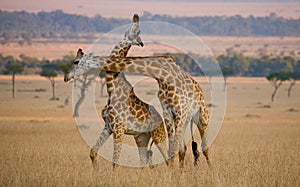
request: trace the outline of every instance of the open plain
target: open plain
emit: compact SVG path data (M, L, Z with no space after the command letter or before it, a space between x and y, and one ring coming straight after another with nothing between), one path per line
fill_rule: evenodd
M274 87L264 78L229 78L227 89L227 106L222 128L211 147L212 169L208 168L201 154L199 167L192 166L193 160L189 141L184 170L180 170L176 164L174 168L169 168L162 164L157 165L154 169L144 168L133 168L121 166L114 170L111 163L104 159L100 158L98 171L93 170L89 157L89 147L84 141L79 132L72 114L72 103L65 104L65 99L72 96L72 84L65 84L60 77L56 79L56 94L59 100L53 101L49 100L52 94L49 80L39 76L16 76L16 99L11 99L11 82L9 76L0 76L0 83L0 186L174 186L197 186L201 185L216 186L299 186L300 166L300 87L297 83L293 89L291 97L287 97L288 82L282 85L274 102L270 103L270 97ZM149 80L147 84L141 83L137 86L136 91L140 97L145 98L155 95L156 85L155 80ZM97 96L96 100L98 113L105 102L106 98L101 98ZM204 82L200 82L206 92L208 87ZM214 107L218 107L218 103L214 103Z
M242 54L246 56L257 57L266 55L273 56L291 56L297 58L300 56L300 37L233 37L211 36L198 36L207 46L207 48L211 50L216 57L223 54L227 54L227 50L229 50L236 54ZM90 47L92 47L93 41L85 40L87 41L68 41L34 40L31 45L23 44L25 45L20 45L17 43L9 43L4 45L0 45L1 54L5 56L10 55L18 59L21 54L28 56L37 58L41 60L44 59L48 59L52 60L61 58L65 55L70 54L75 54L78 48L82 48L85 52ZM171 41L178 40L178 37L168 36L146 35L142 35L142 39L146 41L146 45L142 48L134 47L129 51L129 55L152 55L156 53L178 53L178 50L171 49L172 46L161 44L155 41L160 41L164 39L163 41ZM192 37L190 38L184 38L183 42L177 43L180 47L187 47L192 50L189 52L199 54L199 46L191 46L191 42L186 41L191 41L196 38ZM97 48L97 50L106 49L110 51L113 45L123 38L118 35L114 40L103 43ZM95 35L96 38L101 38L101 35Z

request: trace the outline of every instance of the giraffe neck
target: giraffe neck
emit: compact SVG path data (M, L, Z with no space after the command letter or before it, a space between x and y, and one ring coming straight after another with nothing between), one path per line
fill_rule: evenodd
M126 57L126 56L128 52L131 47L131 43L130 45L127 41L122 41L118 43L113 49L110 54L110 57L115 57L115 58L119 57L121 58Z
M96 67L110 72L134 74L143 75L157 79L169 81L171 79L177 74L182 72L181 68L175 63L175 59L171 57L167 56L156 56L154 57L138 57L116 58L110 58L94 57L93 62L95 64L91 64L94 68Z
M110 54L110 57L119 58L121 58L126 57L126 56L128 52L131 47L131 46L128 42L124 41L121 42L117 44L113 49ZM110 97L114 89L114 85L113 84L116 78L119 74L120 73L116 72L107 71L106 74L106 83L108 96ZM119 76L121 76L125 79L126 78L122 75Z

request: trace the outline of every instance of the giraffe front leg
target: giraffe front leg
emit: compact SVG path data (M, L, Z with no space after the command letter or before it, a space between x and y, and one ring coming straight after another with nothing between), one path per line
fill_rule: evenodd
M111 134L112 132L108 129L105 127L101 133L95 145L91 148L90 152L90 156L92 163L95 169L97 166L97 153L100 148L106 141Z
M118 163L120 156L122 147L123 137L125 132L125 128L124 126L119 124L120 125L116 124L116 126L114 136L114 144L113 161L113 168L115 168L117 163Z
M183 140L182 140L180 144L179 153L179 160L180 168L183 168L184 166L184 160L187 148Z
M150 164L150 168L152 164L152 160L148 160L147 153L148 146L150 138L150 134L148 133L142 133L140 134L139 134L135 136L134 137L138 148L140 160L142 166L147 166L145 165Z
M160 122L162 123L155 129L151 131L151 136L154 142L158 148L163 157L165 161L166 165L170 165L168 163L167 153L166 140L166 135L165 131L164 122Z

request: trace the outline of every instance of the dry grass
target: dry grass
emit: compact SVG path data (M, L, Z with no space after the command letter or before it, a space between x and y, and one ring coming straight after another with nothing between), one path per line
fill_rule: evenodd
M186 167L181 171L177 168L168 168L162 164L152 169L147 168L139 169L120 166L114 171L110 162L100 158L98 171L93 171L89 158L89 148L80 135L72 116L70 105L62 107L64 98L71 95L71 84L65 84L59 79L57 85L57 94L60 100L56 101L48 101L51 96L50 83L45 79L29 78L16 79L17 92L15 101L11 99L10 81L0 76L0 144L1 148L0 171L0 186L174 186L198 186L202 185L215 186L299 186L300 140L299 136L300 130L300 119L299 115L300 105L299 85L295 86L291 98L287 99L287 85L282 86L274 103L269 103L272 87L263 79L243 79L235 78L229 79L226 117L221 130L211 149L213 168L209 170L203 157L201 157L200 166L196 168L192 165L192 157L190 145L186 158ZM47 92L28 91L40 88L47 89ZM270 108L258 108L264 105L270 105ZM292 108L296 110L287 111Z

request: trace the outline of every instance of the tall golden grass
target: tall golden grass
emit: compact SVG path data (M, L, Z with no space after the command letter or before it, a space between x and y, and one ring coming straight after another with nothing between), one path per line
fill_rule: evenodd
M17 92L15 100L11 99L10 81L0 78L0 181L0 186L205 186L299 186L300 140L300 102L300 86L296 84L291 97L288 100L286 90L288 85L284 84L280 89L274 103L269 103L272 87L263 79L243 79L233 78L229 79L226 116L222 128L211 148L212 168L209 169L202 155L198 167L194 167L191 146L188 147L184 169L180 170L176 161L175 168L169 168L163 164L157 165L154 169L146 168L133 168L120 166L113 170L111 163L99 157L99 170L93 170L89 157L89 147L82 138L72 117L71 106L63 106L64 98L71 95L71 84L64 84L61 79L57 81L57 95L61 99L57 101L48 101L51 96L50 81L37 79L19 80L17 76L16 88ZM36 88L48 89L46 92L34 92Z

